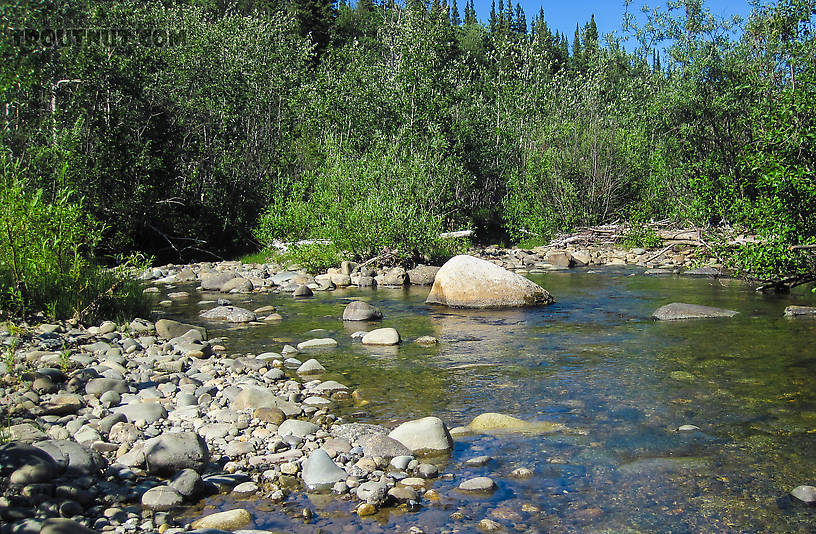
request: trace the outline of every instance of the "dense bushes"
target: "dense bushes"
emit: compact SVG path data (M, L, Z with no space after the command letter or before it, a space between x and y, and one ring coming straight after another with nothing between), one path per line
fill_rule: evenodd
M147 307L139 284L128 269L139 267L132 260L122 261L117 269L106 269L95 264L91 258L102 234L102 226L89 217L75 194L59 185L62 176L58 176L55 191L52 195L33 187L20 163L10 161L5 154L0 154L0 267L0 308L6 313L22 316L37 312L53 318L76 317L86 319L131 315L145 312Z
M667 218L761 234L761 242L742 251L722 250L736 266L767 278L811 272L814 234L810 191L813 172L814 0L783 0L758 4L749 22L719 20L698 0L678 0L652 10L642 28L627 22L636 47L599 36L593 19L578 29L573 40L548 28L542 12L528 21L523 11L510 0L482 25L470 11L464 21L443 2L341 2L334 12L325 0L266 2L69 2L17 2L0 22L0 116L0 144L10 147L13 159L31 167L31 187L53 193L54 171L67 162L64 185L86 199L86 210L105 225L98 250L107 254L141 249L173 261L226 256L279 239L329 239L344 254L367 258L389 250L402 259L440 258L454 251L437 236L444 230L474 228L482 241L533 235L542 240L577 226L626 219ZM89 27L168 30L182 39L160 46L139 41L38 46L10 39L10 27Z
M440 151L428 151L426 156L395 147L382 146L358 158L349 157L338 148L335 157L329 157L322 167L296 181L280 184L277 199L262 215L256 235L263 244L270 244L275 240L317 239L331 241L337 249L348 252L354 257L367 259L385 252L402 260L437 261L455 253L456 241L439 239L456 213L452 193L461 183L461 171L449 161L442 159Z

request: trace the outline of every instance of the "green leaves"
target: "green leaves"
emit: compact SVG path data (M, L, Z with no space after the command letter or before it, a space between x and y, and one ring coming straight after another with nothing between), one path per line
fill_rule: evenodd
M97 313L126 314L145 311L146 304L138 283L133 281L131 272L106 270L96 265L92 259L93 251L101 236L102 227L86 214L81 202L70 189L58 188L52 200L46 200L42 189L35 188L27 176L29 169L2 153L0 160L0 307L8 313L24 316L36 312L44 312L48 317L64 318L72 316L80 318L95 317Z

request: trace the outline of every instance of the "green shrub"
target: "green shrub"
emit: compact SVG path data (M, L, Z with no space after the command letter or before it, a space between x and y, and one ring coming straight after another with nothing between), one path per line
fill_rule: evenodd
M276 261L286 265L296 264L305 269L310 273L317 274L324 272L331 267L337 267L346 257L337 246L331 243L310 243L291 246L286 253L281 253L276 256Z
M661 246L663 242L661 238L651 229L644 225L635 223L631 227L626 233L622 243L626 248L656 248Z
M385 253L402 261L441 261L462 250L465 245L462 241L441 239L440 234L446 231L453 205L451 194L455 184L465 180L463 172L450 160L440 156L419 156L412 152L392 147L378 147L357 158L341 153L330 155L319 169L297 180L280 184L276 199L261 217L255 236L267 246L276 240L295 241L304 239L329 240L334 246L321 251L317 246L300 247L301 258L311 258L313 266L324 265L331 259L337 259L339 251L346 251L352 258L367 259Z
M148 307L140 286L132 277L133 270L144 266L146 262L138 257L120 258L121 266L110 270L92 262L93 252L101 237L104 228L85 213L80 199L75 200L73 191L57 186L52 198L47 199L43 190L32 188L22 164L0 154L0 249L0 303L4 311L21 316L39 312L53 318L79 317L88 319L144 313ZM65 173L64 167L57 180Z

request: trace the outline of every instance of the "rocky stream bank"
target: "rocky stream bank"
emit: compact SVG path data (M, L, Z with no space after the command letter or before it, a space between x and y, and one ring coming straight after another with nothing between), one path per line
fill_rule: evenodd
M119 325L109 320L94 326L73 321L51 324L14 324L0 329L0 339L4 352L0 398L4 426L0 451L0 533L158 532L162 533L235 531L249 532L256 527L250 510L237 506L189 521L176 514L210 494L229 494L237 498L283 503L292 491L332 492L359 516L372 515L385 508L416 509L440 501L433 478L456 479L458 492L493 493L503 481L439 468L458 435L476 432L561 432L570 430L554 424L529 423L501 414L482 414L467 427L451 429L433 414L392 427L344 422L333 408L342 404L365 406L366 400L341 382L320 379L326 370L319 360L320 350L338 344L327 337L304 338L298 345L269 346L270 351L257 354L230 354L227 339L208 339L206 324L213 321L258 325L285 320L272 305L251 310L231 305L229 294L274 291L306 299L314 292L352 285L367 286L432 285L438 267L372 269L349 263L314 277L292 267L225 262L154 268L142 274L148 294L163 291L169 299L159 302L156 316ZM719 266L689 250L679 250L659 261L650 258L659 251L574 248L539 250L484 249L476 255L516 272L532 272L581 266L639 264L648 272L670 273L694 266L690 274L719 276ZM404 340L394 328L377 328L376 322L388 311L354 301L337 320L361 325L352 337L365 344L438 343L431 335ZM177 299L197 299L203 308L200 324L184 324L163 316L161 310ZM478 518L473 526L489 532L503 527L490 518ZM816 490L803 486L792 493L801 500L816 501ZM526 479L534 473L521 467L506 476ZM492 461L489 457L473 457L465 465L480 466ZM309 522L314 512L303 507L299 519ZM196 292L175 287L197 285Z

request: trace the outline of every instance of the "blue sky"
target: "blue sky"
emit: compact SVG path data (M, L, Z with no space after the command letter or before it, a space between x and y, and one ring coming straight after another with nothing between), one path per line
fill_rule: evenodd
M622 0L611 0L599 2L592 2L576 0L521 0L521 4L527 15L528 23L543 6L548 25L551 29L566 33L571 42L576 23L584 24L594 13L601 37L614 29L619 35L625 9ZM736 14L746 19L751 10L748 0L706 0L705 4L713 14L725 16ZM474 0L478 18L485 23L489 18L491 0ZM639 13L639 8L644 4L644 0L634 0L629 10ZM645 2L650 6L665 5L665 0L649 0ZM464 9L465 0L457 0L460 10ZM517 4L519 0L513 0L513 5Z

